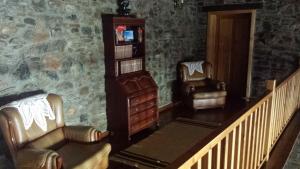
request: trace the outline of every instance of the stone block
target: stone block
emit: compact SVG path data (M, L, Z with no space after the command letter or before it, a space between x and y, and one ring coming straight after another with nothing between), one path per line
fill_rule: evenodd
M28 64L26 62L22 62L24 63L21 63L13 74L15 76L19 79L22 80L28 80L26 79L30 78L31 73L30 72Z
M81 30L82 34L90 36L92 35L92 29L89 27L82 27Z
M32 5L33 9L37 12L42 12L46 10L46 4L45 0L32 0Z
M36 23L35 19L31 18L25 18L24 21L24 23L31 25L36 25Z

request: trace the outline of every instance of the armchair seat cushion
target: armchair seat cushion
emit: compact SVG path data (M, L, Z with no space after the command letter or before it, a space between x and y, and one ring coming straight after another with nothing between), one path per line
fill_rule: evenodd
M223 90L219 90L207 88L205 87L206 88L201 88L196 90L192 95L192 98L195 99L206 99L215 98L222 97L226 97L227 93L227 92Z
M101 168L105 168L108 166L104 166L102 165L107 165L108 159L108 155L111 150L111 148L110 144L99 142L91 144L85 144L74 142L70 142L61 148L55 151L59 152L58 153L62 158L64 162L63 165L64 169L92 169Z

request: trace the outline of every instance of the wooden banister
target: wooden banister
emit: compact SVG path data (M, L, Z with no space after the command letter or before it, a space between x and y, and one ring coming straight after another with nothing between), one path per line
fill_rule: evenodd
M195 169L210 169L215 167L219 168L226 166L225 168L236 169L248 169L261 168L264 163L269 159L269 154L292 117L296 111L296 110L300 108L300 68L292 74L278 86L276 86L276 80L267 80L266 85L267 91L264 96L252 103L246 108L237 114L230 120L206 138L195 145L187 152L181 156L166 168Z

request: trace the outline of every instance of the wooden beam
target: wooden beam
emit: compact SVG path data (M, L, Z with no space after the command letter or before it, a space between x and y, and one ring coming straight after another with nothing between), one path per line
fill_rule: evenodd
M224 4L225 2L225 0L216 0L214 1L218 4Z
M256 21L256 10L251 10L251 22L250 35L249 46L248 59L248 63L247 80L246 93L246 97L249 98L251 97L251 88L252 80L253 62L254 44L255 39Z

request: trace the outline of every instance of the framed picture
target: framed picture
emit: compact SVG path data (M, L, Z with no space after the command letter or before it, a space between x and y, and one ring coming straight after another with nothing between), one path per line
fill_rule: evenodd
M125 40L123 34L125 30L126 32L127 27L123 25L120 25L115 28L116 38L117 43L120 42L124 42Z

